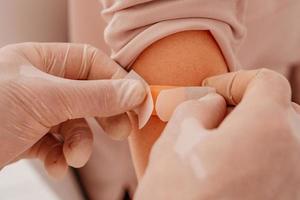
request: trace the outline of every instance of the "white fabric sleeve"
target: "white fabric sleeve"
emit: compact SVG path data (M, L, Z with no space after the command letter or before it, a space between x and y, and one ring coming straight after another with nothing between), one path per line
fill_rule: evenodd
M224 1L216 0L126 0L100 0L103 6L102 15L108 24L105 30L104 36L107 43L111 48L112 52L111 57L122 66L128 69L139 54L148 46L154 42L173 33L180 32L187 30L209 30L217 42L226 60L227 64L231 71L239 68L239 63L236 57L236 52L246 32L244 24L244 20L246 9L247 0L228 0Z

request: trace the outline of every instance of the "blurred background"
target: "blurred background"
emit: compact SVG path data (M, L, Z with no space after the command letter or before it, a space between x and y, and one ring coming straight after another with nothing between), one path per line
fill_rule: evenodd
M13 43L28 42L67 42L88 43L102 49L109 54L109 51L103 40L103 31L104 23L101 18L100 12L101 8L97 0L34 0L0 0L0 47ZM73 200L96 199L111 199L109 198L100 198L96 191L101 191L101 187L97 189L97 183L94 179L87 176L87 180L80 180L80 173L90 170L91 164L87 166L85 171L75 172L69 169L69 174L65 179L58 181L51 180L45 173L41 164L37 161L20 161L12 165L1 170L0 177L0 200L33 200L37 199L50 200ZM95 195L88 194L81 182L90 182L96 186L94 191ZM109 141L108 144L117 146L116 153L127 152L127 145ZM97 137L102 137L98 140L109 140L104 136L99 134ZM132 171L131 166L127 167L124 163L124 170ZM99 156L96 151L91 160L95 162L95 157ZM106 160L107 165L111 164L112 160ZM107 194L107 196L113 196L119 194ZM92 177L98 177L95 173ZM101 146L96 141L96 145Z
M101 9L100 3L96 0L33 0L28 0L24 1L20 0L0 0L0 23L1 27L0 38L0 46L13 43L33 41L46 42L70 42L89 43L108 52L108 48L105 44L103 38L103 29L105 25L100 15Z

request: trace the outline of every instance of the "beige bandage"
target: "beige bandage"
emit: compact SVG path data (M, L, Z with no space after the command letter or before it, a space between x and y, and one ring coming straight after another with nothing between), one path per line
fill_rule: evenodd
M155 85L157 86L150 86L151 92L154 102L154 110L152 114L153 115L157 115L160 119L161 120L165 122L169 121L174 111L178 105L186 101L191 100L196 100L210 93L215 93L215 89L213 88L207 87L193 86L189 87L167 86L159 86Z

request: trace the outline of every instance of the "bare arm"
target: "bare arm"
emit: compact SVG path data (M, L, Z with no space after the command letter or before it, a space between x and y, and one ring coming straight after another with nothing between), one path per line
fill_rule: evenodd
M202 80L207 77L228 72L227 66L222 54L217 44L214 39L208 31L185 31L168 36L156 42L143 51L136 60L133 65L133 69L141 75L149 84L156 85L196 86L201 84ZM142 130L134 132L130 137L130 143L133 160L138 177L142 176L147 165L149 154L152 146L161 133L165 125L165 124L156 117L152 117L146 126Z
M239 44L245 35L244 21L247 8L247 1L243 0L229 0L225 1L209 0L191 0L187 1L177 0L168 1L154 0L136 0L128 1L100 0L104 7L102 14L104 18L108 23L105 32L105 40L112 49L112 53L111 57L122 66L126 69L139 54L132 67L151 84L172 85L199 85L204 78L213 75L223 73L227 71L227 64L232 70L239 67L235 53ZM157 119L153 117L146 127L142 130L140 134L133 134L130 139L130 143L134 162L138 176L142 175L148 160L148 156L152 145L161 132L165 125ZM215 43L214 37L218 42L219 46ZM184 31L186 30L197 30L199 31ZM211 30L209 32L200 30ZM226 57L226 64L223 56ZM213 37L209 34L213 32Z

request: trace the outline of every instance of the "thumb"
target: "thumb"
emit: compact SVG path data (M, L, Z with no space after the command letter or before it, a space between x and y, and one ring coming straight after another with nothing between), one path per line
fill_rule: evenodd
M198 100L195 100L187 101L179 105L176 109L170 121L172 125L172 123L177 123L183 121L184 119L191 118L197 119L203 128L208 129L216 128L223 119L226 113L226 103L224 99L220 95L213 93L211 93L203 97Z
M67 120L88 117L105 117L117 115L123 113L132 109L141 103L145 97L146 93L143 84L137 80L99 80L87 81L69 80L58 78L54 78L57 80L45 80L38 82L34 82L36 91L38 91L39 99L43 106L34 106L36 107L47 108L41 110L39 118L44 121L46 126L50 127Z
M159 139L152 150L151 157L154 157L160 155L162 151L166 152L166 149L174 145L175 150L181 155L185 154L196 144L205 137L207 136L207 129L212 129L217 127L221 123L225 116L226 112L226 103L224 99L219 94L212 93L203 97L198 100L193 100L187 101L181 104L175 109L174 113L171 118Z
M182 127L185 121L192 119L194 121L196 120L200 127L204 129L209 129L216 128L224 118L226 113L226 103L224 99L219 94L211 93L202 98L198 100L193 100L187 101L181 104L175 109L174 113L171 118L164 131L166 133L170 135L162 137L172 137L171 135L176 136L180 133L176 133L180 130L183 131L191 131L189 130L182 130ZM194 127L189 127L192 128Z

